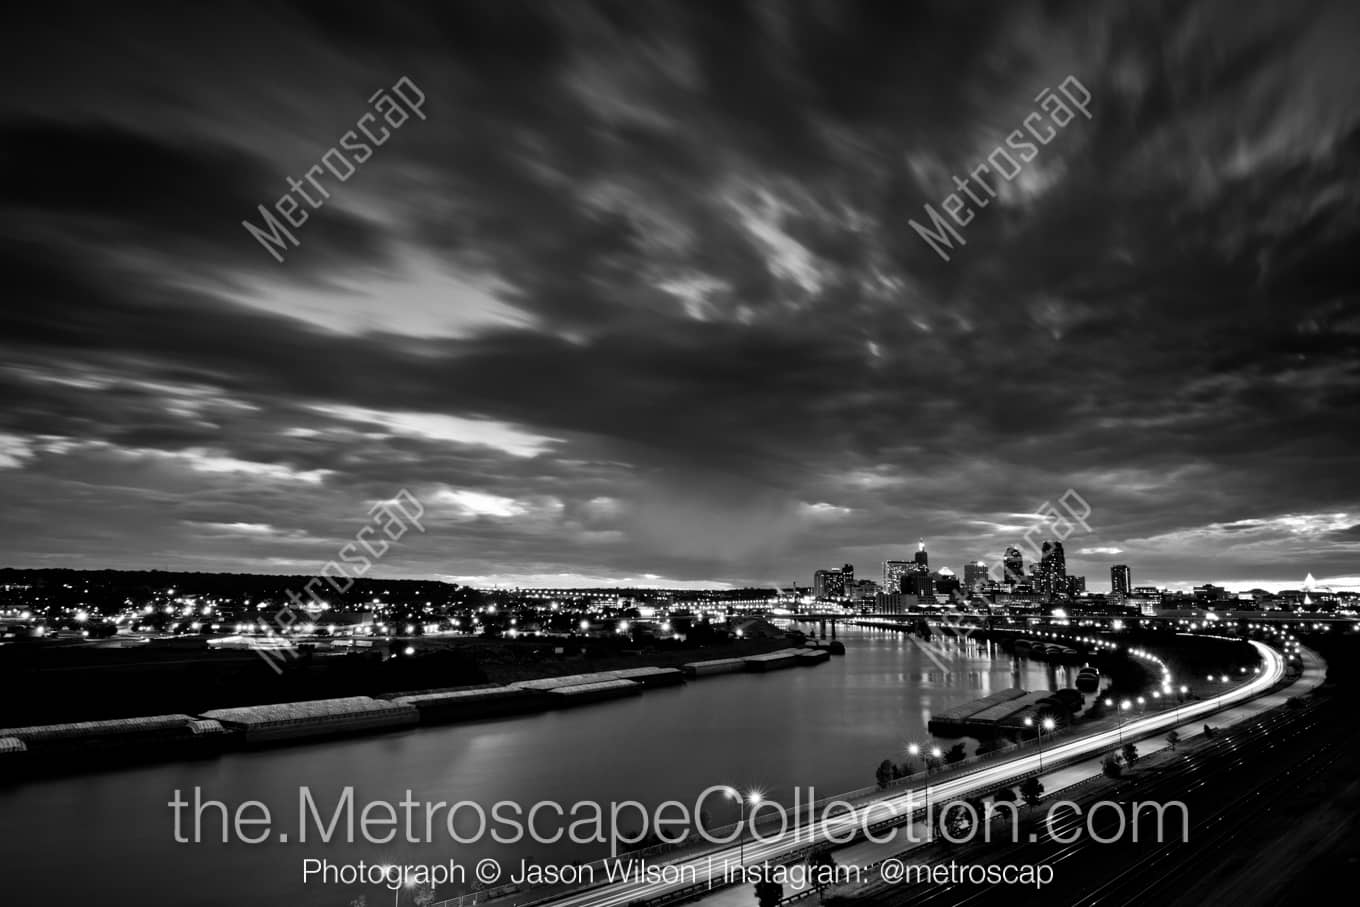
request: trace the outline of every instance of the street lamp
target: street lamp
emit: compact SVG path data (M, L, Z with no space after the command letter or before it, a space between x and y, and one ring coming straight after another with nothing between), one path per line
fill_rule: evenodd
M735 788L731 788L728 796L737 801L740 805L739 834L739 864L744 866L744 839L746 827L746 806L748 801L753 808L761 802L763 796L757 791L752 791L744 798Z
M1180 707L1188 693L1189 689L1187 685L1182 684L1179 688L1175 707L1176 723L1180 724Z
M1038 733L1039 757L1039 773L1042 774L1043 770L1043 733L1045 730L1052 732L1055 728L1056 724L1052 717L1044 717L1040 723ZM1033 727L1034 723L1033 718L1027 716L1024 720L1026 727Z
M1132 708L1132 704L1128 699L1124 699L1119 704L1119 708L1117 713L1118 721L1118 736L1119 744L1122 748L1122 715L1123 711L1128 710Z
M925 816L927 827L927 842L933 840L933 822L932 824L929 803L929 778L930 764L927 760L926 767L925 802ZM932 746L929 752L930 756L937 761L941 758L942 754L940 747L936 746Z
M394 907L398 906L402 885L398 885L394 890ZM409 878L404 881L403 885L407 888L413 888L416 884L414 879ZM400 867L384 866L384 873L385 877L392 869Z
M930 819L929 800L929 787L930 759L933 758L937 760L941 758L942 752L938 746L932 746L923 757L921 747L914 742L907 745L907 753L913 758L921 755L925 771L925 819L927 830L927 841L931 840L933 831Z
M1140 696L1136 698L1140 709L1140 714L1145 714L1145 703L1146 701L1144 697Z

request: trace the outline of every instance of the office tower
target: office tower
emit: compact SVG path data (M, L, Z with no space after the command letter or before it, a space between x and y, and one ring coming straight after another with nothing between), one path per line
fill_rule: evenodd
M847 595L851 595L856 583L854 565L846 563L841 569L841 575L843 586Z
M1038 582L1040 591L1050 595L1065 594L1067 589L1065 557L1062 543L1058 541L1045 541L1042 546L1040 566L1038 572Z
M934 597L934 580L930 573L913 570L905 576L903 591L916 595L925 601Z
M1025 582L1025 571L1022 553L1017 547L1008 547L1005 552L1003 562L1004 573L1003 582L1020 583Z
M844 579L840 570L830 569L821 569L814 572L812 590L813 597L818 599L837 598L843 597L845 589Z
M1114 596L1127 597L1132 589L1130 567L1126 565L1116 565L1111 568L1111 591Z
M931 575L934 593L946 595L951 595L959 590L961 585L957 576L947 565Z
M883 562L883 584L882 591L887 593L902 592L902 582L903 578L913 566L913 562L897 560L888 560Z
M989 581L987 566L984 561L976 561L965 564L964 583L964 588L969 591L975 591L984 586Z

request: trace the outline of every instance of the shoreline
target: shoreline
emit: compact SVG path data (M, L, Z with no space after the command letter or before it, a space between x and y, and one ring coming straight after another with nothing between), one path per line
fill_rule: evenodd
M755 639L744 643L666 653L640 653L600 659L576 659L517 666L486 672L502 681L334 698L306 700L100 720L0 728L0 766L16 778L92 772L158 762L213 758L230 752L312 742L430 726L469 723L566 708L640 694L653 687L673 686L716 673L757 672L820 664L831 659L827 646L794 645L798 639ZM704 664L729 663L722 671L703 670ZM720 653L728 657L720 659L694 657Z

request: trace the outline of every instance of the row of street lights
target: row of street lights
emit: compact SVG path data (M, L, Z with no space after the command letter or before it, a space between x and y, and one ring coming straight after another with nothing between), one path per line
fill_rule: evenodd
M933 841L933 824L930 820L929 798L930 794L929 778L932 758L937 764L944 754L938 745L930 747L926 754L927 758L923 758L925 771L924 802L926 821L926 841ZM1051 733L1056 729L1054 718L1046 716L1039 722L1039 772L1043 773L1043 733L1046 731ZM913 758L922 757L922 746L913 742L906 745L906 753ZM1023 723L1028 727L1035 727L1034 718L1026 716Z
M1133 703L1128 699L1123 699L1118 703L1117 718L1117 729L1119 744L1122 748L1122 728L1123 712L1132 709ZM1221 708L1221 697L1226 690L1226 686L1230 681L1230 677L1225 674L1216 679L1214 675L1207 675L1206 680L1211 684L1217 679L1222 684L1217 694L1218 704ZM1175 708L1177 723L1181 721L1179 712L1181 704L1189 692L1189 686L1182 684L1178 688L1179 695L1176 701ZM1140 710L1140 714L1145 712L1146 699L1142 696L1138 696L1136 700ZM1112 708L1116 705L1113 699L1106 697L1103 701L1105 708ZM1152 698L1160 700L1163 692L1153 691ZM1164 688L1169 698L1171 691L1169 687ZM1032 724L1031 719L1026 718L1026 725ZM1245 667L1241 671L1245 673Z
M754 789L743 796L736 788L729 788L729 797L740 805L739 852L739 861L744 866L744 846L746 826L746 810L748 805L754 809L763 801L763 795ZM929 748L923 761L926 775L924 793L927 824L927 840L933 840L933 829L929 820L929 779L932 759L938 762L943 756L941 748L937 745ZM1045 732L1053 733L1057 725L1051 716L1044 716L1037 725L1039 752L1039 773L1043 773L1043 736ZM1117 712L1117 731L1119 744L1122 748L1122 733L1123 713L1133 708L1133 702L1127 698L1119 701ZM1181 703L1189 692L1188 686L1181 684L1175 708L1178 724L1180 720L1179 710ZM922 758L922 746L913 742L906 745L906 753L913 758ZM1141 712L1145 712L1146 699L1139 695L1136 700ZM1028 728L1036 728L1034 717L1026 717L1023 724ZM1116 707L1113 698L1104 698L1104 705L1108 708ZM1220 679L1225 688L1230 679L1227 675L1222 675ZM1155 691L1151 694L1154 699L1161 699L1161 692ZM1215 679L1213 675L1208 675L1206 679L1212 683ZM1165 690L1170 696L1170 687ZM1219 700L1224 689L1220 689Z

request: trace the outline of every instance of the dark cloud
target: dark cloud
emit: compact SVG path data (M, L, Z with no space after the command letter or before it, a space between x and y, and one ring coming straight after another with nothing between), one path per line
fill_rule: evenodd
M1070 561L1099 585L1112 561L1132 563L1138 581L1299 582L1304 575L1353 577L1360 496L1351 456L1360 382L1356 196L1360 177L1360 72L1350 59L1360 23L1347 3L1231 4L760 2L465 3L244 5L227 14L131 11L100 29L30 12L0 43L32 89L0 103L0 251L11 302L0 316L0 475L6 563L298 570L325 561L378 499L409 486L431 509L433 531L394 550L381 568L397 575L783 582L849 560L866 572L922 534L941 564L990 555L1023 533L1038 506L1076 488L1094 510ZM351 130L374 93L406 75L426 93L428 120L410 120L297 231L301 245L280 265L241 227ZM944 262L911 228L1037 107L1036 95L1072 74L1092 91L1092 118L1076 117L963 232L966 242Z

